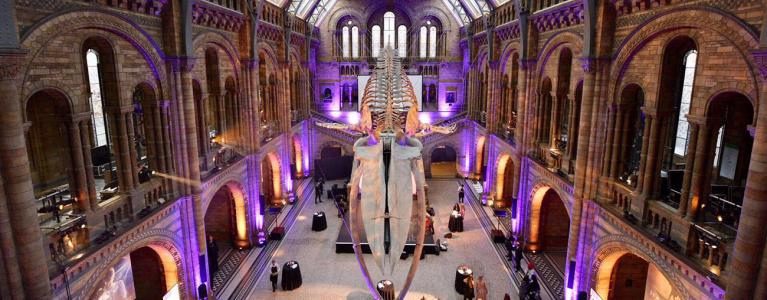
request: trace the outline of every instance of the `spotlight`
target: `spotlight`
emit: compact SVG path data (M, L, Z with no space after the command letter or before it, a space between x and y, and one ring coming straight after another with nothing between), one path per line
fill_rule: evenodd
M81 224L80 228L83 229L87 228L86 227L86 224Z
M721 222L723 221L723 217L720 215L718 215L717 218L718 221Z

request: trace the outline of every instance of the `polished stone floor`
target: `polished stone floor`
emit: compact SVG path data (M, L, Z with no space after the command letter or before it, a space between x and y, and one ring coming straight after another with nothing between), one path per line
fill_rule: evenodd
M296 290L272 292L268 274L262 275L248 299L300 299L309 300L332 299L372 299L368 292L353 254L335 254L334 245L341 224L340 219L336 217L332 202L326 200L321 204L307 203L275 254L274 259L281 264L288 260L295 260L299 262L303 277L303 286ZM440 256L428 255L421 263L408 295L407 299L463 299L453 288L456 267L462 263L469 264L477 275L484 275L487 281L489 299L503 299L504 292L516 296L516 289L512 284L509 274L487 236L482 230L474 212L467 206L463 232L448 241L449 251L442 252ZM429 198L436 212L435 229L440 237L446 232L449 214L456 199L457 180L433 180L429 182ZM328 229L318 232L311 231L311 217L314 212L322 209L327 212ZM410 259L396 262L409 265ZM370 271L376 270L371 260Z

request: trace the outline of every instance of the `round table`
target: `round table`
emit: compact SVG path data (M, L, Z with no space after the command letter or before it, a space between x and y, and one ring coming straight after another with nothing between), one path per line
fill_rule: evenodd
M312 225L312 231L322 231L326 229L327 228L327 224L326 217L324 211L318 211L313 214Z
M458 293L463 295L466 288L466 284L463 279L465 279L471 275L472 275L473 271L467 266L469 265L465 265L461 264L463 265L459 265L456 271L454 286L455 286L455 289Z
M281 285L283 290L294 290L302 285L302 278L299 264L295 261L289 261L284 264L282 271L282 276Z
M449 220L448 227L451 232L463 232L463 216L460 214L454 211L450 216Z
M389 280L381 280L376 285L378 293L380 294L383 300L394 300L395 298L395 293L393 283Z

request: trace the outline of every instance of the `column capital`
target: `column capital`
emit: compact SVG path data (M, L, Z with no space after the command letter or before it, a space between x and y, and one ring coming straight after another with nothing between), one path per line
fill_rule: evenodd
M0 80L16 79L21 71L25 61L28 51L23 49L13 49L11 50L6 50L0 51Z
M751 51L751 55L760 72L760 74L763 80L767 80L767 48L760 48Z
M166 61L170 67L173 72L189 72L193 69L195 64L198 59L195 57L171 56L166 57Z
M243 58L240 63L248 69L258 69L259 67L259 61L256 57L256 59L247 58Z
M82 121L86 121L90 120L91 116L91 113L89 112L83 112L79 113L76 113L71 115L73 123L77 123Z
M611 61L611 57L580 57L579 60L583 69L585 73L596 73L597 69L607 64Z
M525 70L529 70L535 67L535 66L537 62L535 59L520 59L519 64L520 69Z

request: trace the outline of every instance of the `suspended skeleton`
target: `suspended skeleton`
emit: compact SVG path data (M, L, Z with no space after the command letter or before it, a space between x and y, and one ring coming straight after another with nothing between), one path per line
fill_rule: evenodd
M378 296L361 254L360 235L364 232L372 252L374 261L382 274L393 275L396 260L406 244L411 222L416 226L416 248L414 257L421 257L425 230L425 179L423 174L421 157L422 143L415 138L435 132L449 134L455 130L455 126L448 127L434 126L419 122L415 94L411 83L407 77L394 50L386 47L378 59L376 67L365 88L361 108L360 123L351 125L330 123L317 123L323 127L358 131L369 135L356 141L354 146L355 156L351 180L350 203L350 229L357 257L369 287L374 296ZM415 273L419 259L413 259L399 298L403 299ZM415 189L417 198L412 198ZM388 162L388 174L386 168Z

